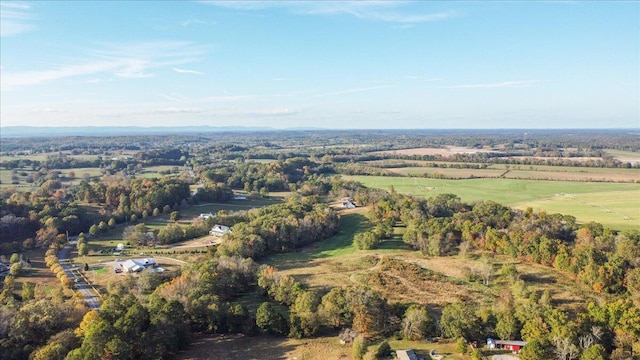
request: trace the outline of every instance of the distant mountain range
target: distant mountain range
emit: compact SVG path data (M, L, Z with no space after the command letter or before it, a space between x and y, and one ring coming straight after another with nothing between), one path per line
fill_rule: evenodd
M94 127L90 126L80 127L42 127L20 126L0 127L0 137L33 137L44 136L48 137L55 136L111 136L134 135L184 134L226 132L263 132L286 131L299 131L322 130L322 128L306 127L300 127L280 129L269 127L218 126L190 126L168 127L148 127L126 126L122 127L116 126L110 127L106 126Z

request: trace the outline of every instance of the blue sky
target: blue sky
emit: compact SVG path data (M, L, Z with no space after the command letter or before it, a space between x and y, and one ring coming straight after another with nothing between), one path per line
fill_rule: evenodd
M0 126L184 126L188 125L353 128L591 128L640 127L640 6L639 2L593 1L532 2L416 1L289 2L151 1L34 1L16 2L1 0L0 42Z

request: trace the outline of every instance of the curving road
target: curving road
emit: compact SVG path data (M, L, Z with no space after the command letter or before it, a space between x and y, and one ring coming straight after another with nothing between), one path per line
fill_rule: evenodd
M84 282L83 278L77 276L73 270L77 270L77 267L70 266L70 261L68 258L68 252L76 246L77 241L69 241L58 253L59 262L69 278L75 281L75 287L84 297L86 303L90 310L99 310L100 306L100 299L97 292L95 290L91 285Z

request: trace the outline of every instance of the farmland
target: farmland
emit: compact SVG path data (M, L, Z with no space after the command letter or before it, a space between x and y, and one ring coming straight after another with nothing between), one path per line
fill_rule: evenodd
M163 301L172 301L171 321L192 334L192 348L175 355L181 359L216 357L325 359L352 357L351 346L338 343L337 334L348 325L370 340L369 357L385 339L393 349L414 348L421 357L433 349L453 360L470 359L456 351L456 337L482 341L488 336L497 336L495 328L507 305L518 315L513 337L526 339L538 320L555 331L565 323L568 331L581 332L586 303L607 304L617 301L635 301L633 283L627 284L635 270L635 233L623 230L638 230L640 193L639 167L614 159L636 156L634 141L623 137L611 151L599 150L613 140L597 138L595 149L578 144L561 149L499 138L477 139L474 134L449 139L411 134L392 145L384 133L325 133L309 137L271 133L269 143L254 135L226 137L100 139L101 147L81 150L95 155L72 155L75 139L60 139L69 153L59 157L44 140L31 146L47 148L33 155L18 141L3 156L0 177L3 190L2 262L25 262L18 277L9 277L1 294L18 302L13 311L33 303L34 284L40 284L36 295L82 305L75 281L62 274L55 258L56 248L81 232L87 236L68 252L71 263L82 274L80 284L93 286L101 293L105 315L119 306L134 306L154 321ZM415 311L435 325L457 304L463 304L472 328L461 336L436 326L422 328L418 337L406 332L405 321ZM128 259L154 258L157 269L131 274L114 271ZM207 235L214 223L230 227L231 231L222 237ZM343 301L351 310L336 320L330 309ZM82 308L66 327L71 334L81 321ZM90 341L76 337L76 351L85 351ZM606 323L608 334L627 330ZM481 200L492 200L523 212L513 211ZM591 220L621 232L605 231ZM597 257L584 257L593 248L599 252ZM115 341L129 342L112 331ZM556 322L554 316L567 317L568 322ZM466 205L456 199L441 194L456 194ZM138 148L127 153L117 147ZM264 322L264 311L273 321ZM535 310L537 320L527 315Z
M612 228L622 230L640 228L640 215L637 204L640 203L640 184L604 183L585 183L581 182L496 179L445 180L433 179L397 177L363 176L345 176L346 179L357 181L368 187L386 189L394 188L398 192L427 198L442 194L451 193L459 196L463 201L471 203L475 201L490 200L520 209L531 207L553 213L559 212L575 216L579 222L596 221Z

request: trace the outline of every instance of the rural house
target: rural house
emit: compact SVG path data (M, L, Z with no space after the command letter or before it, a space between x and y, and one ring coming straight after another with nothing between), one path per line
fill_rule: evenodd
M398 360L418 360L422 359L418 357L412 349L407 349L409 350L397 350L396 352L396 356Z
M148 267L156 267L157 263L151 258L147 258L143 259L130 259L120 263L120 265L125 273L132 273L139 272L143 270Z
M509 340L497 340L490 338L487 339L487 344L490 349L504 349L512 351L512 352L517 353L526 345L527 341Z
M353 209L357 207L357 206L354 200L350 197L344 197L340 199L342 208L349 209Z
M229 232L230 232L230 228L226 226L217 224L213 226L209 233L209 234L214 236L221 237L225 234Z

